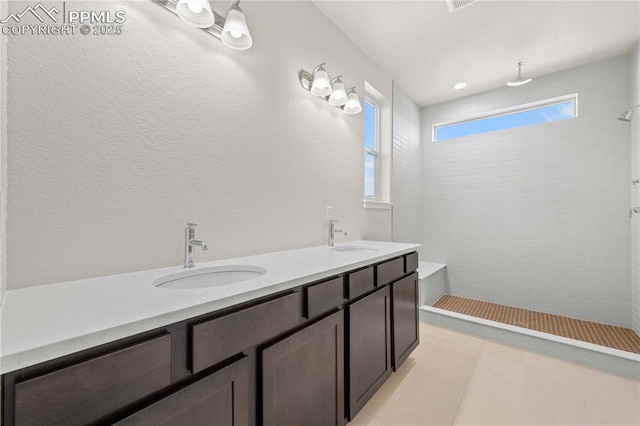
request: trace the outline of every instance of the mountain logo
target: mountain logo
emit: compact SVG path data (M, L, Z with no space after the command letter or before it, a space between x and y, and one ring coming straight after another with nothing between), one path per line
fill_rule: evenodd
M40 3L35 6L29 6L24 10L20 13L12 13L4 19L0 21L0 23L5 24L12 20L16 22L14 23L19 23L22 18L29 13L36 17L41 23L45 22L45 17L49 17L54 23L58 23L58 19L52 14L59 14L59 10L55 7L48 9Z

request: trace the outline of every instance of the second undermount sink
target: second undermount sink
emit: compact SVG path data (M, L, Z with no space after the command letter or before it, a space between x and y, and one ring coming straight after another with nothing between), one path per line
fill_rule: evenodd
M225 286L258 278L266 273L266 269L258 266L246 265L232 265L195 269L191 269L181 272L165 276L155 280L152 285L164 289L196 289Z
M339 252L357 252L362 253L379 251L380 249L379 247L366 245L340 245L338 246L334 246L329 249Z

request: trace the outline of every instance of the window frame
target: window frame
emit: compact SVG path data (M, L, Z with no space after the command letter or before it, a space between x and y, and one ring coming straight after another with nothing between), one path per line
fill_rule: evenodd
M529 111L567 102L573 100L573 119L578 118L578 93L571 94L529 103L514 106L477 114L460 119L449 120L435 123L432 124L432 142L436 143L459 138L473 136L492 132L486 132L476 133L468 135L440 140L437 139L437 129L457 124L461 124L486 118L491 118L509 115L511 114ZM533 125L544 124L546 123L534 123L495 131L510 130ZM549 122L563 121L567 120L556 120Z
M366 146L366 139L363 140L364 152L364 160L366 164L366 154L371 154L374 158L374 192L373 196L366 196L366 184L365 182L363 194L365 200L380 200L380 133L381 129L380 114L380 105L376 100L365 94L365 107L366 109L366 102L373 106L375 111L374 116L374 140L375 150ZM363 181L366 175L363 172Z

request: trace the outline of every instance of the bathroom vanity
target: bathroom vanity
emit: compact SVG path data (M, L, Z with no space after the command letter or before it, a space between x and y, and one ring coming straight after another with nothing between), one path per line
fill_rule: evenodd
M360 241L353 249L342 252L324 246L225 261L235 263L259 265L267 271L262 278L234 284L235 289L170 290L152 287L147 281L169 270L134 276L146 281L140 291L160 292L162 299L169 296L189 306L147 318L121 320L92 333L62 331L43 347L22 347L4 355L2 382L2 425L60 425L107 424L130 425L262 425L267 426L306 425L343 425L355 415L418 345L418 245ZM103 301L117 311L120 298ZM1 320L16 319L10 307ZM56 350L70 353L55 357ZM198 293L194 300L184 294ZM6 303L18 302L9 295ZM129 308L121 306L125 318ZM101 339L110 340L96 345Z

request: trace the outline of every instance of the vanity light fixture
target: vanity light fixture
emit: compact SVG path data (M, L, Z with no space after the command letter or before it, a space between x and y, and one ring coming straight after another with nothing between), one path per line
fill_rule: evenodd
M243 11L239 6L239 0L230 7L221 35L223 43L230 48L237 50L248 50L252 45L252 40Z
M348 99L346 103L343 108L343 111L347 114L356 114L362 112L362 107L357 94L355 86L347 89Z
M347 114L356 114L362 111L362 107L355 86L346 90L341 76L330 79L325 67L324 62L313 69L311 73L302 69L299 74L299 80L303 88L315 95L320 97L332 105L342 109Z
M184 22L191 26L203 29L206 32L222 41L228 47L235 50L248 50L252 45L252 40L244 14L242 10L239 6L240 0L235 1L231 7L226 18L218 14L212 10L209 0L150 0L176 15Z
M330 95L328 101L332 105L337 106L341 106L346 104L348 100L348 96L341 78L341 75L331 80L331 86L333 90Z
M322 96L322 97L330 95L332 92L332 88L327 71L324 67L325 63L323 63L314 68L313 73L311 87L310 89L311 93L317 96Z

